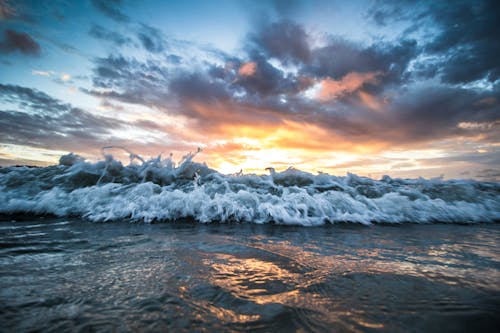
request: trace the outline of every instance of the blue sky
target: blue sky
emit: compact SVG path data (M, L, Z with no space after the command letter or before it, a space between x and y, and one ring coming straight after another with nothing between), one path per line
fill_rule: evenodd
M0 161L2 165L57 163L58 155L72 151L90 159L100 159L102 146L124 146L147 157L171 153L178 157L201 146L204 150L198 158L223 172L263 172L270 165L280 169L292 166L312 172L321 171L339 174L350 172L377 177L386 174L401 177L438 177L498 180L500 160L499 148L500 48L497 41L499 9L494 1L457 1L452 3L431 1L166 1L89 0L85 1L20 1L0 0Z

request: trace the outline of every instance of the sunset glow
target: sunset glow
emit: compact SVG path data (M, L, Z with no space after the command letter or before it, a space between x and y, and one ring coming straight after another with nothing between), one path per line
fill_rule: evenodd
M214 1L210 6L196 1L174 3L154 1L142 5L126 1L79 1L66 4L0 0L0 50L2 79L0 85L0 165L57 163L60 154L73 152L91 160L100 159L102 146L123 146L146 158L173 154L176 161L189 151L204 150L195 158L222 172L266 173L267 167L283 170L291 166L306 171L339 174L350 172L373 176L472 178L497 180L500 175L499 88L498 52L496 34L487 35L481 27L496 23L489 2L480 2L474 7L465 2L455 6L409 3L396 10L393 4L366 0L351 3L335 2L335 7L321 1L296 1L284 6L279 2ZM127 163L127 157L119 154L115 157ZM458 18L471 16L466 25Z

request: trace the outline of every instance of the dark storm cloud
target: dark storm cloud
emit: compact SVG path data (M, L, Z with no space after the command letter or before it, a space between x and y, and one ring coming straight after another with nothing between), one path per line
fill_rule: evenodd
M251 75L241 75L235 83L246 91L246 93L255 97L267 97L271 95L278 95L286 92L291 85L291 81L286 78L284 73L270 64L266 59L260 56L255 56L251 59L255 66L255 72Z
M160 30L144 24L142 26L138 33L138 37L141 43L146 50L152 53L160 53L164 51L166 47L166 42L164 38L163 34Z
M429 78L439 73L442 82L454 84L463 84L483 79L493 82L500 78L500 43L498 43L498 22L500 22L500 4L496 1L481 0L483 1L454 1L453 4L438 1L427 3L408 1L404 7L398 2L376 3L369 13L376 23L383 25L387 25L395 21L404 21L412 23L406 32L425 31L424 37L423 54L437 58L432 64L421 64L419 74ZM429 30L434 30L430 34Z
M311 63L306 67L305 71L320 77L328 76L338 79L351 72L381 72L381 81L399 83L405 80L405 73L409 63L418 53L417 43L413 40L403 40L393 43L380 43L364 47L358 44L337 38L332 38L326 46L314 50Z
M250 48L252 53L259 53L266 58L275 58L286 64L293 64L298 66L300 73L304 75L311 75L318 78L330 77L338 79L351 72L379 72L383 75L378 79L383 83L400 83L406 80L408 75L407 71L410 61L419 54L419 49L415 40L409 39L404 39L391 43L378 43L366 46L334 36L327 37L324 46L313 48L310 44L311 38L303 27L289 20L281 20L281 21L260 27L256 32L250 36Z
M171 80L169 84L169 89L172 94L184 100L194 100L206 103L214 102L215 101L229 98L230 95L223 82L215 80L211 80L207 77L197 73L180 73L179 75Z
M500 4L495 1L480 1L476 2L457 3L452 6L437 5L433 17L435 21L442 30L438 36L427 48L427 52L446 55L446 60L442 63L443 67L441 71L443 81L451 83L465 83L481 79L493 82L500 78L500 45L498 38L500 15Z
M309 63L311 56L311 52L308 40L309 38L306 32L300 25L288 20L282 20L282 21L262 26L262 29L255 34L251 36L251 39L265 56L278 58L285 63Z
M3 39L0 43L0 53L9 53L18 51L24 54L29 55L34 55L36 56L40 54L40 46L31 36L24 32L18 32L14 30L8 29L4 31Z
M125 36L117 32L106 29L103 27L99 25L93 25L89 31L89 35L95 38L102 40L111 42L119 46L122 46L127 44L131 44L132 42L131 38Z
M493 97L491 93L458 88L437 86L415 89L406 93L402 97L391 104L391 115L395 122L394 125L402 131L408 141L418 141L442 138L453 135L473 136L482 133L490 132L491 126L474 125L470 127L464 126L460 127L460 123L485 124L493 124L500 119L500 105L498 101L489 105L480 102L488 98L500 99L500 95Z
M0 110L0 142L14 144L42 147L54 147L67 149L79 147L79 149L102 146L102 136L110 133L111 129L120 128L124 124L117 120L91 114L85 111L62 102L40 91L20 86L0 84L0 98L16 105L23 111L5 110Z
M91 0L92 4L100 11L107 16L117 21L122 22L126 22L130 20L130 18L122 12L121 8L122 2L121 0Z

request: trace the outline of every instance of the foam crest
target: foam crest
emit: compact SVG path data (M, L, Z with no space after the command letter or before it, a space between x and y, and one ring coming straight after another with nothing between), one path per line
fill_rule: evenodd
M269 167L269 175L242 174L223 175L201 163L192 161L198 152L187 154L179 163L175 163L170 155L166 160L159 157L147 161L138 155L128 151L131 160L129 165L124 165L104 152L109 148L127 149L120 147L103 147L104 160L94 163L87 162L78 155L70 154L61 157L59 165L42 168L18 167L0 168L0 214L25 214L67 216L77 216L96 222L124 220L151 222L191 219L204 223L217 222L273 223L311 226L337 222L374 223L420 223L443 222L462 223L491 222L500 221L500 183L468 180L418 179L394 179L388 176L376 180L351 174L341 177L320 173L316 175L292 168L279 173Z

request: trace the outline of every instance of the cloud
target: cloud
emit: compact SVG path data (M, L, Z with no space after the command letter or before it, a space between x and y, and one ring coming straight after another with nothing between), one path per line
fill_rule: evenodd
M131 38L125 36L117 32L105 29L105 28L99 25L93 25L89 31L89 35L97 39L108 41L118 46L122 46L132 44Z
M138 33L138 37L141 43L146 50L152 53L160 53L164 51L166 47L166 42L164 38L163 34L160 30L144 24L142 26Z
M251 54L261 54L265 59L273 58L279 60L282 64L295 66L304 76L313 76L337 80L352 72L362 73L367 72L380 72L384 74L382 78L382 83L400 83L406 81L408 65L420 52L416 41L412 39L401 39L395 42L379 42L369 45L363 45L333 35L313 36L308 33L303 26L287 19L276 22L259 26L255 32L249 36L249 48ZM316 39L322 40L318 47L311 43Z
M426 52L433 54L439 54L444 56L444 61L440 64L444 67L440 70L443 82L456 83L465 83L481 79L493 82L500 78L500 65L497 61L500 57L500 46L498 42L497 28L500 17L500 7L495 1L479 1L473 5L469 2L462 1L450 6L437 3L430 8L428 14L441 31L433 41L427 45Z
M403 40L393 43L378 43L366 47L346 40L331 37L326 45L312 50L312 61L306 65L304 71L313 75L324 77L328 76L334 79L338 79L352 72L379 72L384 74L380 78L381 83L400 83L406 80L405 74L409 63L417 54L417 46L415 40Z
M255 147L257 141L266 143L268 150L273 146L290 149L323 151L334 150L371 153L392 147L416 147L446 140L464 140L470 144L490 145L497 141L500 89L484 90L453 86L434 81L420 82L413 76L414 63L424 49L413 39L400 39L395 41L360 44L327 34L322 44L309 44L310 36L303 27L289 20L277 22L275 34L282 33L290 39L288 44L267 43L266 38L270 25L248 36L247 47L238 57L218 51L189 66L171 68L167 63L148 59L143 61L116 55L94 59L94 87L86 92L110 102L121 102L135 104L180 117L188 130L185 134L174 132L186 142L240 138L254 140L251 146ZM307 128L307 140L300 140L300 128ZM288 29L295 29L303 33L287 33ZM463 126L470 123L478 126ZM315 91L311 98L310 89Z
M4 37L3 41L0 41L0 53L11 53L17 51L26 55L38 56L41 50L39 45L31 36L26 33L22 32L18 32L14 30L8 29L4 31Z
M272 95L276 95L284 93L293 88L293 81L285 76L285 73L271 64L263 57L254 54L250 61L256 65L252 66L255 70L252 75L246 75L240 76L236 82L237 86L244 89L245 92L253 97L257 100L261 100L262 98L266 98Z
M166 56L166 60L170 63L177 65L181 64L182 60L182 57L174 54L170 54Z
M229 98L230 94L223 83L219 81L212 81L207 77L200 74L192 73L180 73L176 77L171 79L169 83L169 89L172 94L184 100L197 101L208 103Z
M134 59L126 58L120 55L111 55L104 58L96 58L94 61L95 65L94 70L93 81L94 89L82 91L98 97L115 99L121 102L144 105L148 106L155 105L165 107L169 105L168 100L169 94L168 90L169 82L168 71L162 62L152 60L145 62L140 62Z
M407 140L429 140L452 136L470 136L485 132L484 128L478 128L467 130L459 127L461 122L495 122L500 120L500 105L479 105L475 104L492 93L482 92L460 88L438 86L432 87L418 88L410 91L391 103L391 111L397 127L404 131Z
M342 79L338 80L334 80L330 78L326 78L320 82L320 89L318 95L319 99L325 101L335 99L340 96L349 93L351 93L359 89L366 84L374 84L378 83L377 78L380 74L379 72L372 72L364 73L352 72L345 75Z
M67 81L71 80L71 75L66 73L61 73L60 79L63 81Z
M251 76L255 74L257 65L256 64L255 62L247 62L243 64L242 64L238 70L238 74L242 76Z
M55 114L59 114L68 110L69 106L68 104L54 98L40 91L15 85L0 84L0 94L4 101L11 103L18 104L21 108L27 112L30 111L34 113L39 112L43 112L47 110Z
M50 74L54 74L50 71L44 71L36 70L32 70L32 75L40 76L44 76L48 77L52 75Z
M387 25L396 22L410 24L404 34L420 34L420 39L425 60L415 65L420 69L418 74L424 77L433 77L437 74L444 83L455 84L465 84L479 80L494 82L500 78L500 65L497 60L500 56L500 46L498 42L497 29L500 18L500 6L494 1L483 0L472 3L468 1L455 1L452 6L444 2L430 2L426 3L408 1L402 6L400 2L375 3L369 12L369 16L379 25ZM433 61L427 61L430 57Z
M0 142L19 145L81 151L91 148L97 148L103 145L104 137L111 137L111 130L122 127L124 123L118 120L101 116L97 116L58 100L38 90L12 85L0 84L0 96L5 100L17 105L21 110L0 110Z
M91 0L92 3L96 9L97 9L107 16L116 21L121 22L127 22L131 19L121 11L122 0Z
M309 36L301 26L289 20L283 20L281 21L262 26L257 32L250 37L255 47L267 57L276 58L286 63L309 63L311 56L311 52L309 44Z
M109 116L97 115L63 102L35 89L13 85L0 84L0 99L17 106L17 110L7 109L0 109L0 144L13 145L29 148L42 148L46 150L65 151L70 151L89 156L98 157L101 147L111 145L124 146L145 156L150 155L156 155L162 151L173 151L179 153L184 153L194 147L181 140L177 141L169 140L167 135L157 135L167 131L160 124L142 120L129 122ZM153 134L141 141L133 137L130 133L138 133ZM28 163L24 160L17 158L1 162L5 164ZM45 163L38 161L29 161L29 163L39 165Z
M232 59L226 67L211 66L205 69L169 71L150 61L142 62L117 56L112 57L97 59L94 80L96 88L87 92L97 97L156 108L173 115L181 115L207 127L201 131L211 132L215 123L220 122L218 129L230 124L242 126L254 126L268 122L276 124L286 120L306 123L321 127L332 134L352 142L376 142L390 144L410 144L427 142L456 136L473 137L482 136L482 140L492 140L493 131L489 125L463 129L463 122L483 123L488 124L497 122L499 113L498 92L482 92L469 89L443 86L408 85L404 90L373 90L367 89L385 78L381 72L356 73L351 72L336 80L330 78L324 79L286 74L273 66L262 57L254 58L249 62ZM302 93L315 82L321 82L321 89L317 99L306 99ZM237 75L238 71L247 63L255 63L253 75ZM336 104L326 104L321 102L335 97ZM373 114L373 110L385 112Z

